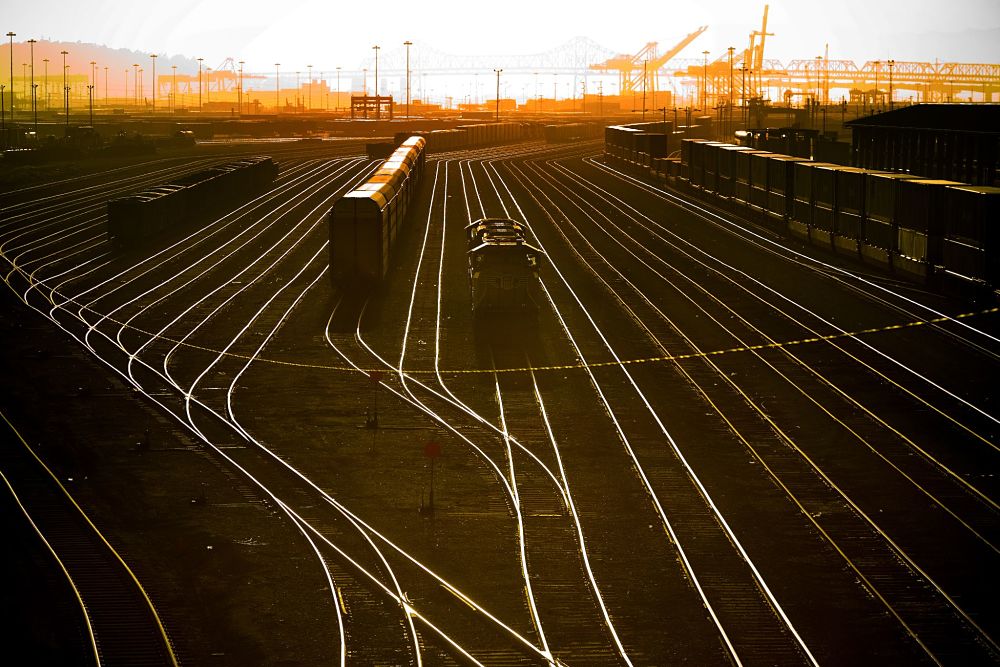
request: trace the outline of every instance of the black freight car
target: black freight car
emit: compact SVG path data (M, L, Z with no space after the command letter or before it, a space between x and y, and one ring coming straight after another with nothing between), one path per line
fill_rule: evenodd
M181 177L169 183L153 187L138 193L108 201L107 213L108 239L119 250L139 246L168 232L178 232L190 229L235 206L271 186L279 169L270 156L258 156L216 166Z

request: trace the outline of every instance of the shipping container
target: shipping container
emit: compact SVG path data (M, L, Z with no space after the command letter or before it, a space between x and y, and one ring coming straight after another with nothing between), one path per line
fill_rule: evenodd
M864 208L861 233L863 255L880 263L888 263L890 259L889 253L897 251L896 200L899 181L919 179L916 176L892 172L867 171L863 176L864 188Z
M751 185L752 181L751 172L751 161L756 155L758 160L762 157L766 157L774 154L766 151L750 150L733 152L733 159L735 166L735 182L733 186L733 195L735 199L748 205L751 203Z
M717 194L728 199L734 196L736 177L736 163L735 161L736 153L754 150L746 146L725 145L719 147L717 155L718 168L717 175Z
M970 280L986 282L995 288L1000 287L1000 269L998 263L1000 248L1000 187L963 185L946 187L944 196L946 213L944 233L943 262L946 271Z
M793 163L794 199L792 206L792 215L788 228L796 235L811 238L814 225L814 176L818 167L837 167L831 164L802 161ZM829 242L829 233L825 237Z
M769 216L776 219L787 219L791 217L794 198L793 186L794 180L794 165L807 159L786 155L775 154L767 161L767 205L766 209Z
M834 228L834 248L853 254L860 252L862 215L864 208L864 196L865 192L864 181L865 170L853 167L840 167L836 172L836 204Z
M947 186L964 185L958 182L938 179L899 180L896 201L896 217L898 249L901 256L933 265L942 263L944 221L947 216L945 208L945 195Z

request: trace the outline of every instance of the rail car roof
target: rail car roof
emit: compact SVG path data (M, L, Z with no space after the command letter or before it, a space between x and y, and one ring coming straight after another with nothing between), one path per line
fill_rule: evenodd
M514 220L509 218L491 217L486 217L474 221L466 225L464 229L468 230L478 225L484 224L489 225L500 224L519 225L530 229L529 225L525 222Z
M475 247L468 250L466 254L479 254L488 250L492 252L509 252L512 248L526 249L535 253L541 257L545 254L543 251L522 240L512 241L506 241L491 242L487 241Z

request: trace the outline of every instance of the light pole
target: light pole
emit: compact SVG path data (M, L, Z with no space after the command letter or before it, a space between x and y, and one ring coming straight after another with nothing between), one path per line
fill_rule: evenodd
M66 55L68 55L68 51L64 50L60 52L63 57L63 85L64 99L65 121L66 132L68 136L69 122L69 87L67 84L67 74Z
M406 115L408 119L410 115L410 47L413 43L407 40L403 43L406 48Z
M177 94L176 71L176 65L171 65L172 73L171 98L172 96L172 110L175 114L177 110Z
M337 91L336 110L339 114L339 106L341 91L340 82L340 78L341 66L336 66L337 78Z
M647 74L647 64L648 60L644 58L643 65L643 83L642 92L643 90L642 99L642 121L645 122L646 104L646 96Z
M133 64L133 106L138 110L139 99L139 95L138 88L139 82L138 63Z
M300 110L300 94L301 90L300 79L300 71L295 71L296 80L295 97L295 109L296 113Z
M156 62L157 54L151 54L150 57L152 61L152 113L155 114L155 105L157 94L157 85L155 68Z
M497 76L496 95L496 122L499 122L500 91L500 75L503 70L501 69L493 69Z
M243 113L242 108L243 84L243 69L245 62L241 60L238 64L240 65L239 76L238 101L239 113L242 114Z
M728 124L727 133L731 133L733 128L732 127L733 92L734 66L734 57L735 47L732 46L727 49L729 56L730 75L729 80L728 113Z
M367 96L367 73L368 69L367 68L363 68L363 94L366 98Z
M95 87L94 91L95 101L98 94L97 92L96 75L96 61L90 61L91 69L91 82Z
M703 98L702 102L703 110L707 113L708 106L707 73L707 57L710 52L706 50L702 52L704 57L703 68Z
M746 126L746 73L747 69L744 62L740 69L742 81L741 88L742 86L741 97L742 122L745 130Z
M895 63L894 59L887 60L887 64L889 68L889 107L891 111L893 108L893 70Z
M878 91L878 78L879 70L881 62L877 60L874 62L875 88L873 98L873 103L872 105L873 113L875 113L877 107Z
M104 66L105 80L105 106L108 107L108 99L109 95L108 84L108 70L109 70L108 66Z
M276 71L276 115L280 112L280 63L275 63Z
M312 74L312 70L313 66L311 64L306 66L309 71L309 81L307 109L309 111L311 111L312 107L311 97L313 80Z
M380 48L379 44L372 47L375 52L375 61L374 84L374 89L376 104L376 119L380 119L381 105L379 101L378 80L378 57Z
M50 105L49 100L49 96L48 89L49 91L48 78L48 68L49 58L43 59L44 67L43 92L45 97L46 105L46 111L48 111Z
M37 40L33 39L29 39L28 42L30 46L30 64L31 86L31 106L33 114L33 121L34 131L37 139L37 97L35 89L34 74L33 47Z
M11 99L10 106L10 118L13 125L14 119L14 100L13 69L13 38L17 34L11 31L5 34L10 38L10 49L9 53L10 57L10 95Z
M198 108L200 113L202 110L202 68L203 58L198 57L197 60L199 64L198 77L198 81L199 85L198 88L199 94L198 101L199 101Z
M95 84L91 84L86 87L88 88L89 100L90 127L93 128L93 102Z
M211 78L212 68L208 67L206 70L206 76L205 74L206 82L206 106L210 107Z
M815 129L819 113L819 109L822 97L822 80L820 72L821 66L822 56L816 56L814 69L816 78L816 94L810 107L809 116L811 119L811 126Z

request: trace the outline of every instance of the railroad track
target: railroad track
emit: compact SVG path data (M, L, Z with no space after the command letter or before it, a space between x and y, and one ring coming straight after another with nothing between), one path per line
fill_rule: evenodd
M321 216L338 190L366 174L366 161L289 149L273 191L154 256L109 256L93 234L103 221L86 207L116 187L96 175L65 184L80 187L66 202L25 205L0 222L8 285L199 441L207 454L302 538L295 566L326 591L314 611L327 620L331 656L346 662L513 664L657 664L685 660L706 664L856 664L876 653L884 663L947 663L995 659L983 568L956 564L996 562L995 487L976 471L995 469L995 433L977 397L953 389L950 375L912 356L918 345L899 332L899 351L849 337L790 347L783 343L904 320L941 306L919 296L909 299L799 257L771 236L735 227L696 207L676 209L666 193L593 162L594 143L566 147L535 144L443 154L430 161L428 187L409 222L385 289L353 305L328 286ZM537 339L475 339L465 283L464 225L487 214L525 219L550 257ZM988 337L956 320L927 327L929 340L959 346L963 364L993 364L1000 356ZM426 441L444 444L434 513L417 511L427 490ZM776 276L815 276L831 306ZM854 321L834 320L835 305L853 299L865 304ZM365 428L364 414L378 392L379 429ZM619 362L652 356L666 361L634 365ZM933 553L943 539L952 550Z
M77 611L82 619L84 648L80 657L89 658L92 664L112 666L139 665L148 666L177 665L178 661L169 638L151 601L124 559L97 529L63 485L1 412L4 430L14 434L12 445L0 448L0 473L19 507L58 564L70 585L79 605Z

